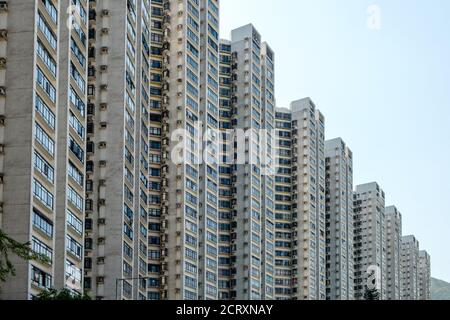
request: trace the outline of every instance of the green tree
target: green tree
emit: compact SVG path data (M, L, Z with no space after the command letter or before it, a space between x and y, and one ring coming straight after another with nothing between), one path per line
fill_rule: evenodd
M77 301L86 300L91 300L91 298L86 294L80 294L73 292L68 289L63 289L59 291L55 289L50 289L40 293L37 297L37 300L45 301L46 300L51 300L68 301L73 300Z
M380 300L380 294L378 290L374 288L372 289L366 288L364 295L364 300Z
M9 259L10 255L15 255L22 259L27 261L34 260L39 261L44 263L48 263L49 259L45 256L40 254L35 253L31 248L30 243L21 243L9 237L0 229L0 282L5 282L8 277L16 275L15 270L13 263Z

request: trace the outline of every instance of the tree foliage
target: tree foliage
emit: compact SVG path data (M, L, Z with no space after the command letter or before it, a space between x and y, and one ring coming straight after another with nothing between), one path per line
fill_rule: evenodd
M5 282L8 277L16 275L15 268L13 264L10 260L10 255L15 255L24 260L28 261L32 260L36 260L45 263L49 262L49 260L46 256L39 254L35 253L31 248L30 243L21 243L9 237L0 229L0 282Z
M366 288L364 295L364 300L370 300L368 301L375 300L380 300L380 294L378 290L374 288L372 289Z
M37 300L45 301L48 300L69 301L74 300L72 301L91 300L91 298L86 294L81 294L70 291L72 290L67 289L63 289L59 291L55 289L50 289L40 293L37 297Z

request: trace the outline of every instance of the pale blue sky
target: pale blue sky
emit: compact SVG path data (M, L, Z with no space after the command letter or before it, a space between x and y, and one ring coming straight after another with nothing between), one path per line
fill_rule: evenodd
M278 107L287 107L292 100L310 96L326 117L327 138L342 137L354 152L355 184L378 181L387 194L387 205L395 204L402 213L404 234L414 234L420 240L420 246L431 254L433 276L450 281L450 169L450 18L450 1L443 0L221 0L222 38L228 38L231 29L252 22L276 53L276 94ZM367 8L375 3L381 10L381 29L377 31L367 28Z

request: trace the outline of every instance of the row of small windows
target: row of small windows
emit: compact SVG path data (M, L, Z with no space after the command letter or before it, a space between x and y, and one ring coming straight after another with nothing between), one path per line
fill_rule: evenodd
M47 94L52 102L55 103L56 101L56 91L55 87L51 84L49 80L44 74L40 68L38 67L36 71L36 79L37 83Z
M40 40L37 40L37 53L38 55L42 60L54 76L56 76L57 67L56 62Z
M57 47L57 39L55 35L51 30L47 23L41 14L39 12L37 24L39 28L42 32L48 41L52 48L56 51Z

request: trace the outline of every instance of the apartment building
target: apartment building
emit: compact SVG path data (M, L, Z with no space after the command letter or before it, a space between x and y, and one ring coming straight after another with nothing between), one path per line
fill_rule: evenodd
M150 21L150 13L149 1L130 1L124 2L100 1L90 1L89 60L88 109L88 128L86 176L85 269L85 289L92 298L110 300L117 299L134 300L146 298L148 224L149 182L148 173L158 175L149 166L149 147L148 143L150 71L149 65Z
M233 56L231 48L231 41L227 40L220 40L220 64L219 68L220 80L220 94L219 117L220 139L221 143L219 153L220 166L219 171L219 208L218 206L219 226L218 275L219 299L227 300L231 299L231 287L233 280L231 272L232 268L232 226L234 223L234 210L231 209L235 194L233 190L234 138L234 134L232 130L232 101L233 81L232 77L233 69Z
M418 300L431 300L431 259L429 254L425 251L421 250L419 253L419 280L418 284L419 288L419 295Z
M199 203L200 207L199 216L200 239L199 300L218 300L218 236L219 172L220 156L219 149L220 145L219 128L219 49L220 44L219 35L219 1L203 0L200 3L200 49L205 48L201 50L200 71L200 120L203 124L203 140L198 143L202 145L203 155L203 160L200 166L200 192Z
M325 141L326 173L326 278L327 291L326 292L328 300L354 300L354 269L353 240L354 236L353 215L353 153L341 138L339 138Z
M85 165L87 72L87 45L88 23L86 1L52 0L33 1L4 1L0 9L0 170L1 174L0 197L0 226L4 232L19 242L30 242L33 250L47 257L48 262L26 261L11 257L17 274L2 285L1 298L10 299L33 299L43 290L51 288L66 288L81 294L83 290L82 276L83 256Z
M292 117L292 211L292 288L292 298L302 300L324 300L326 296L326 257L325 202L325 119L310 98L305 98L291 103Z
M387 284L386 289L386 300L400 300L401 287L401 249L402 227L402 215L395 206L388 206L385 211L386 223L386 267L387 271L386 280Z
M382 301L386 299L386 233L385 210L385 194L377 182L373 182L368 184L358 185L354 194L354 239L355 299L360 300L364 299L364 294L368 287L369 282L377 288Z
M401 242L401 300L419 300L419 241L412 234L407 236L403 236Z
M292 114L290 109L277 108L275 118L276 138L276 148L277 148L275 160L277 167L275 182L275 282L275 298L278 300L287 300L291 299L292 293L292 236L292 170Z
M161 228L160 237L154 232L149 248L149 268L154 268L155 274L149 289L149 298L154 299L160 298L193 300L218 298L218 196L219 192L218 141L217 130L219 126L219 1L196 1L186 0L184 1L152 1L151 17L152 21L151 36L152 101L150 117L155 116L150 128L150 132L162 125L161 154L161 214L159 228L157 213L152 221L155 230ZM159 280L156 276L158 271L163 275ZM151 138L159 147L157 135L155 139ZM199 139L200 134L208 140ZM158 247L162 248L158 254Z
M150 81L150 107L148 134L149 140L149 161L148 166L149 172L148 177L149 181L148 234L147 250L148 266L147 299L152 300L159 300L168 298L168 291L166 278L167 274L167 265L166 261L168 254L165 240L168 226L165 216L169 213L167 207L168 201L168 182L160 172L164 164L169 158L167 142L164 138L168 136L169 130L168 118L169 114L165 108L163 112L164 93L168 88L169 72L163 68L168 61L167 54L170 49L168 37L170 31L164 31L167 26L170 30L171 17L165 9L162 1L151 1L150 17L151 21L149 26L150 32Z
M272 146L270 135L273 128L274 108L273 87L274 77L274 56L269 46L261 41L261 34L250 24L231 31L231 49L233 61L232 70L232 115L231 124L233 128L239 130L234 138L236 145L235 158L236 162L233 166L233 189L234 197L231 204L234 218L232 225L232 266L231 297L238 299L248 299L253 300L269 298L273 296L274 248L273 249L274 233L273 194L274 182L269 170L274 160L270 153Z
M262 232L262 286L261 299L266 300L273 300L275 296L275 221L275 180L277 164L275 162L276 151L275 116L275 53L265 41L261 46L260 60L261 70L261 126L263 130L260 137L261 158L260 169L262 172L261 202L262 210L261 222Z

